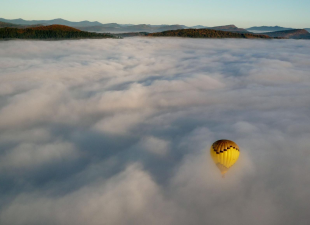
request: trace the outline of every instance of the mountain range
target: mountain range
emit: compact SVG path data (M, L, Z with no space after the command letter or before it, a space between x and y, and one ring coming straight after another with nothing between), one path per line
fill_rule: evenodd
M258 27L256 26L248 28L246 30L256 33L269 32L281 31L286 30L292 30L295 28L289 28L277 26L260 26Z
M271 36L278 35L281 37L295 38L300 36L301 37L307 37L307 33L301 34L303 32L310 32L310 28L306 28L301 31L293 28L289 28L277 26L258 26L247 28L248 29L239 28L234 25L227 25L223 26L209 27L201 25L192 26L178 25L180 24L170 25L165 24L159 25L141 24L137 25L131 24L125 24L111 23L103 24L97 21L86 21L74 22L66 20L60 18L51 20L34 20L14 19L10 20L8 19L0 18L0 27L24 28L40 26L55 25L55 24L68 26L76 28L82 31L94 32L103 33L125 33L142 32L153 33L165 31L170 30L193 29L210 29L215 30L232 32L239 33L253 33L266 34ZM288 31L291 30L291 32L278 33L284 31ZM270 32L279 32L272 34Z
M274 32L258 33L260 34L267 35L271 37L281 38L294 39L310 39L310 34L307 30L303 29L293 29L291 30L276 31Z
M79 29L84 30L82 31L99 32L107 32L114 33L133 32L158 32L166 30L173 30L182 29L186 28L186 26L178 25L158 25L160 26L143 24L126 26L122 26L118 24L110 24L110 26L106 24L98 26L92 26L80 27Z
M133 25L125 26L114 23L112 24L105 24L98 26L90 26L80 27L78 28L84 31L95 32L108 32L112 33L141 32L147 32L149 33L160 32L168 30L190 29L210 29L217 30L234 32L241 33L248 33L250 32L244 29L240 28L239 28L234 25L230 25L213 27L208 27L200 25L194 26L195 27L190 27L183 25L153 25L145 24Z
M13 28L25 28L32 27L43 26L39 24L29 25L24 25L9 23L0 21L0 28L8 27Z
M20 18L18 19L14 19L10 20L2 18L0 18L0 21L8 23L10 23L22 25L33 25L37 24L46 25L54 25L52 24L64 25L73 27L78 26L93 26L102 25L101 23L96 21L94 22L87 21L75 22L68 21L60 18L51 20L24 20Z
M189 26L174 24L176 25L169 25L165 24L161 25L139 24L140 25L127 24L123 24L111 23L103 24L97 21L91 22L89 21L73 22L59 18L60 19L46 20L31 20L15 19L11 20L0 18L0 21L10 24L9 27L27 26L34 25L51 25L55 24L69 26L77 28L83 31L96 32L104 33L107 32L113 33L134 32L159 32L167 30L173 30L193 28L198 29L206 28L218 30L237 32L243 32L248 33L246 29L238 28L233 25L220 26L216 27L209 27L201 25L198 25L190 27Z

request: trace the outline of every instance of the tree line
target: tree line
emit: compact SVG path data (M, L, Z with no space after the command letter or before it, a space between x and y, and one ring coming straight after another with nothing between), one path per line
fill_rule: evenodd
M168 36L181 37L202 38L270 38L269 36L265 35L258 35L247 33L236 33L232 32L215 30L207 29L181 29L179 30L173 30L160 32L156 33L151 33L147 35L150 36Z
M95 33L80 31L76 31L54 30L37 30L29 28L23 29L14 28L10 28L6 27L7 28L0 28L0 39L69 39L90 38L116 38L114 35L110 34Z

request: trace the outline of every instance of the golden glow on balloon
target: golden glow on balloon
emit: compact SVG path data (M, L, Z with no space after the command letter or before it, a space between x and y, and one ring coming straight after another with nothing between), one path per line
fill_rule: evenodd
M228 171L231 166L235 164L235 163L238 159L239 155L240 154L238 145L232 141L228 140L219 140L215 142L214 142L211 147L210 149L210 153L213 160L214 161L221 172L221 173L224 178L224 174Z

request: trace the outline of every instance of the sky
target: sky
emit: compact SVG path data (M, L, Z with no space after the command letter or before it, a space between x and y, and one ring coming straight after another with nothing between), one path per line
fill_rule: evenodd
M130 38L126 39L48 41L0 41L0 225L77 224L106 225L173 225L204 224L259 225L308 224L310 219L309 211L310 161L309 143L310 131L310 50L310 42L306 40L268 40L153 38ZM237 143L240 149L240 157L223 178L210 157L210 147L217 139L230 139Z
M279 26L297 28L310 28L310 16L308 12L310 8L310 1L306 0L262 0L258 1L254 0L195 0L158 0L154 1L132 0L116 0L112 1L92 0L68 0L64 1L60 0L2 0L0 12L1 17L7 19L13 19L22 18L28 20L36 20L61 18L72 21L80 21L84 20L97 21L104 23L139 24L180 24L190 26L196 25L215 26L233 24L242 28L248 28L252 26L261 26L265 25L272 26L278 25Z

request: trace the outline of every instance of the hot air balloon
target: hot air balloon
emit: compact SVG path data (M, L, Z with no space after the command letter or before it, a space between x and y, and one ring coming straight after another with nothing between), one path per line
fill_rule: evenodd
M238 158L240 153L238 145L232 141L228 140L219 140L215 142L214 142L211 147L210 149L210 153L213 160L216 164L216 165L219 169L221 172L223 178L225 174L229 169L232 165L234 165Z

